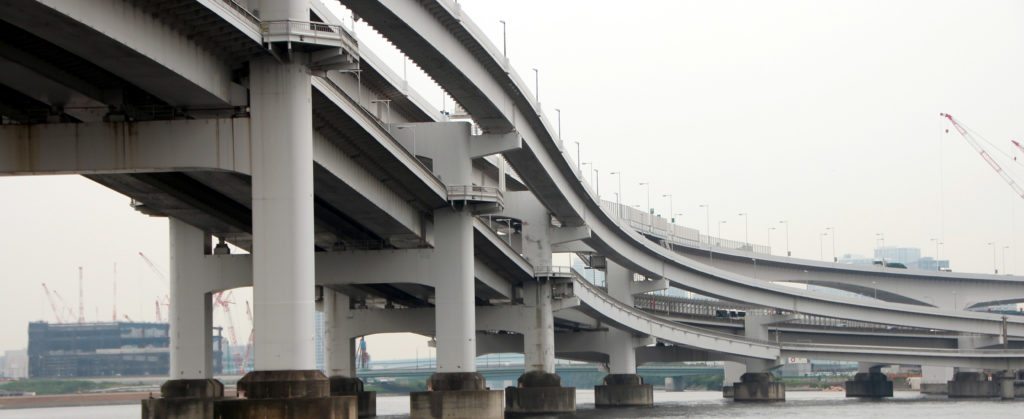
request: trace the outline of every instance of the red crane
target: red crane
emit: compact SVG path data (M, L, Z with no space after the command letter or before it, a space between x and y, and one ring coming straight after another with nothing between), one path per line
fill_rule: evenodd
M960 134L999 175L1018 195L1024 198L1024 190L992 157L981 145L968 130L959 123L952 115L944 113L940 113L941 116L949 120L954 127Z
M250 331L248 342L245 354L242 363L241 373L247 372L245 370L248 366L249 361L251 357L254 343L254 327L252 311L248 300L246 300L246 314L251 324L253 324L253 327Z

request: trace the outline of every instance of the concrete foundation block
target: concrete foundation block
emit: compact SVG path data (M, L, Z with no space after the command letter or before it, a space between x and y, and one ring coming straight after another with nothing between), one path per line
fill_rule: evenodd
M872 398L893 397L893 383L886 375L879 372L862 372L856 374L854 379L845 383L846 397L859 397Z
M505 413L511 416L537 414L550 414L573 413L576 409L575 388L561 387L560 377L556 374L539 371L529 371L520 376L517 382L517 387L506 387L505 392Z
M653 386L649 384L644 384L642 378L635 374L609 374L604 379L604 385L595 386L595 406L599 408L608 407L644 407L653 406Z
M503 400L503 392L499 390L445 390L441 391L410 392L410 418L416 419L420 418L499 419L504 417Z
M485 378L480 373L435 373L428 380L428 391L410 393L410 418L466 418L495 419L504 417L503 396L503 391L487 389Z
M746 373L741 376L741 381L733 384L734 401L743 402L764 402L785 401L785 384L781 382L776 382L771 373Z
M331 396L329 381L319 370L289 370L287 371L256 371L248 373L238 381L238 390L240 395L244 395L246 399L222 399L214 403L214 411L216 419L237 419L250 418L273 419L354 419L358 417L357 396Z
M921 383L920 389L920 393L925 394L939 395L943 395L948 394L948 383Z
M574 387L506 387L505 392L505 413L512 415L548 414L572 413L576 411L576 392Z
M1000 396L1000 387L998 382L989 381L985 374L977 372L957 372L954 376L953 380L948 382L948 397L953 398L991 398Z
M355 377L333 376L329 378L330 392L331 396L355 396L357 400L358 417L363 418L376 416L376 392L368 391L364 391L364 384L361 379Z
M224 385L215 379L183 379L181 380L170 380L161 385L161 398L142 400L142 419L213 419L215 411L214 403L223 398Z

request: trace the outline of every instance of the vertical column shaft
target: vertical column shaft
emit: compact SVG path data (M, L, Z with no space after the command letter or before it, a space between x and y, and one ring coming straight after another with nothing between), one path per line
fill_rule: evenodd
M325 320L325 337L324 341L325 347L326 368L329 376L356 377L355 359L355 345L354 340L346 328L352 320L348 318L349 306L349 297L344 294L338 293L330 289L324 288L323 293L323 305Z
M476 343L475 338L475 307L473 229L473 216L467 211L447 210L443 209L435 212L435 260L437 264L438 284L435 292L437 355L437 372L475 372Z
M636 374L636 358L635 353L634 340L631 334L617 329L609 329L609 369L610 374Z
M292 62L282 63L271 57L258 58L252 62L250 71L252 136L253 252L256 370L310 370L315 368L314 338L313 174L312 159L312 116L310 75L301 53L292 52ZM262 6L269 9L274 2L263 1Z
M170 305L169 310L170 336L170 379L201 379L212 378L212 302L209 293L205 293L202 287L205 280L195 268L197 259L203 257L203 241L205 236L202 231L177 219L169 218L170 254Z
M534 306L534 317L533 321L524 337L524 351L527 371L542 371L548 373L555 373L555 364L553 318L551 295L551 281L545 278L531 283L524 284L524 294L529 298L528 303Z

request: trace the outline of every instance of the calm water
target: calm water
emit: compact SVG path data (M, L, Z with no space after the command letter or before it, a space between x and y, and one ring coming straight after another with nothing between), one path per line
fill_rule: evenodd
M915 392L897 392L895 398L876 401L846 399L843 392L788 392L786 402L765 404L738 404L722 399L719 392L685 392L679 393L655 392L656 407L631 409L593 409L593 390L579 390L576 395L579 409L576 415L563 417L590 418L690 418L694 417L725 418L755 418L776 417L799 418L912 418L919 417L932 419L945 418L967 419L976 417L989 418L1009 418L1024 417L1024 401L974 400L968 401L950 400L942 396L922 396ZM126 406L111 406L9 410L0 410L0 419L74 418L79 419L139 419L141 409L136 405ZM378 412L384 417L407 417L409 399L405 396L378 397Z

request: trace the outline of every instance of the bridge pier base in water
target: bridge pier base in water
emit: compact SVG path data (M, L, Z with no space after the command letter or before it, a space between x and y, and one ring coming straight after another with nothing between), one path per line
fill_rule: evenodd
M562 387L560 377L556 374L548 373L541 371L529 371L518 378L518 387L506 387L505 392L505 410L507 414L516 415L573 413L576 409L576 398L575 387Z
M985 398L1000 397L999 382L989 381L984 373L980 372L965 372L961 371L954 374L953 380L948 382L948 397L953 398Z
M329 379L330 395L335 396L355 396L357 401L357 411L358 417L363 418L376 416L376 392L364 390L364 384L362 380L356 377L338 376L331 376Z
M854 379L845 383L846 397L880 398L893 396L893 382L876 368L872 368L867 372L859 372L855 375Z
M275 371L256 371L248 373L238 382L239 393L245 395L245 399L223 399L215 403L215 418L222 419L262 418L267 419L353 419L357 417L357 402L355 396L330 396L328 378L317 370L279 370Z
M161 397L142 400L142 419L214 419L214 403L223 398L224 388L223 384L214 379L177 379L168 381L161 385Z
M653 385L644 383L642 377L636 374L609 374L604 379L604 384L595 386L595 407L608 407L653 406Z
M734 401L751 402L762 402L785 401L785 383L775 381L773 376L770 372L751 373L749 372L742 375L740 381L733 383Z
M484 376L476 372L458 373L448 373L440 372L432 375L428 381L428 391L410 393L410 418L476 418L485 419L490 418L499 419L504 417L504 412L502 408L502 390L488 390Z

